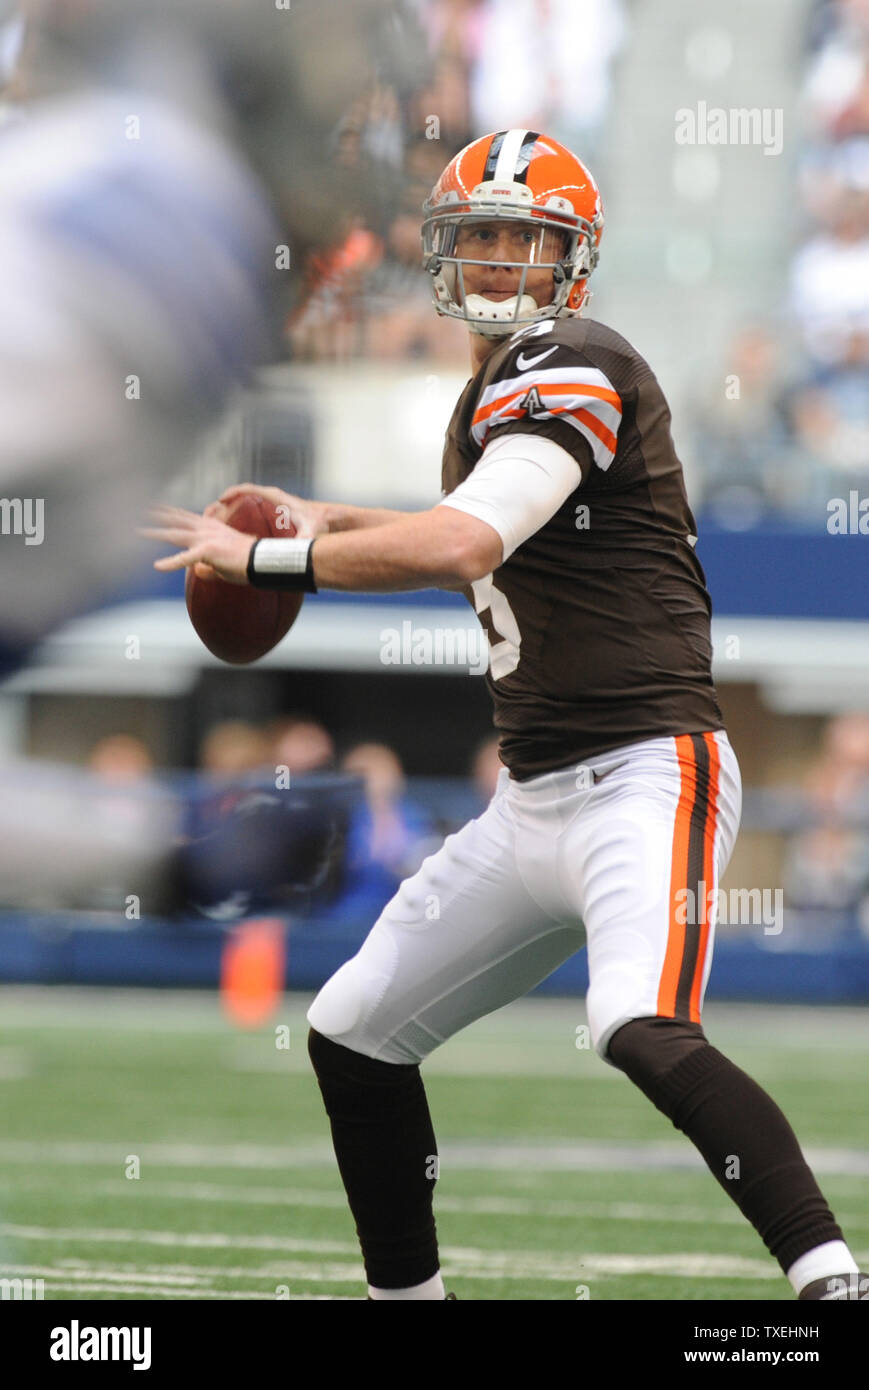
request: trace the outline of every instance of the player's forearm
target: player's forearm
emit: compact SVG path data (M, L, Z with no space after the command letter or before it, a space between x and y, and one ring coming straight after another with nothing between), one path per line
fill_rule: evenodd
M313 553L314 578L319 589L368 592L396 592L433 587L450 588L468 584L490 572L501 560L501 539L493 529L450 510L437 508L429 512L404 514L384 525L358 528L345 533L320 535L316 540Z
M412 515L412 513L380 508L370 508L337 503L327 503L326 508L326 519L329 533L337 533L379 527Z

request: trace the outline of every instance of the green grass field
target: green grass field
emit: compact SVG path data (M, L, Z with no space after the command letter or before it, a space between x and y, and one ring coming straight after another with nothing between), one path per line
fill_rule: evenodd
M0 1141L0 1276L43 1278L47 1300L361 1298L365 1292L361 1263L306 1048L305 997L288 995L269 1028L241 1033L226 1023L214 995L8 988L0 990L0 1102L4 1119ZM584 1286L592 1300L787 1300L793 1296L779 1269L682 1136L619 1074L575 1043L585 1015L581 1001L522 1001L449 1042L423 1067L441 1155L436 1205L446 1283L463 1299L573 1300ZM710 1039L766 1086L790 1117L863 1269L869 1260L869 1105L866 1088L869 1016L865 1011L708 1005L705 1022ZM289 1025L290 1050L276 1047L275 1026Z

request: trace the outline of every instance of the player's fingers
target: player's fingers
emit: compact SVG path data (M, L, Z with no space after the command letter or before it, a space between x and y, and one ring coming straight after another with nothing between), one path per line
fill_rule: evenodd
M205 580L212 580L220 578L217 570L212 566L206 562L200 561L193 565L194 572L197 578Z
M156 520L178 524L183 522L189 525L200 523L203 519L201 514L182 508L167 504L155 504L150 510L150 516Z
M207 505L203 513L203 517L212 517L225 522L228 511L226 505L220 501L215 501Z
M180 546L188 546L192 533L190 528L166 527L139 528L139 534L146 538L161 541Z
M196 551L192 550L179 551L174 555L159 559L154 562L154 568L161 571L173 571L185 568L196 562Z

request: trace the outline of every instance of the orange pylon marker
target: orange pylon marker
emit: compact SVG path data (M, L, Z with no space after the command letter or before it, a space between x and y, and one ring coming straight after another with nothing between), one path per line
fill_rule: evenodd
M262 918L239 923L228 938L222 952L220 991L224 1011L238 1027L254 1028L266 1022L276 1011L284 986L285 955L284 926L279 919Z

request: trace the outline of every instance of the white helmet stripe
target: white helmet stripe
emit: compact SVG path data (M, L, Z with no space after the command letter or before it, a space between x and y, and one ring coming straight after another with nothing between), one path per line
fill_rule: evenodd
M502 142L498 156L493 178L497 182L512 183L515 179L518 156L528 131L524 129L516 129L507 131Z

